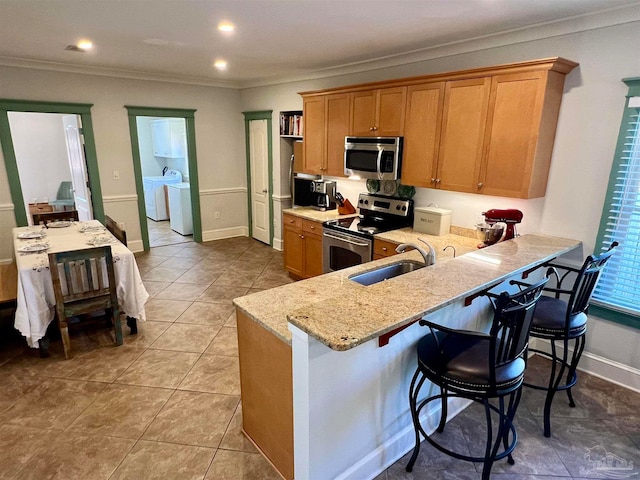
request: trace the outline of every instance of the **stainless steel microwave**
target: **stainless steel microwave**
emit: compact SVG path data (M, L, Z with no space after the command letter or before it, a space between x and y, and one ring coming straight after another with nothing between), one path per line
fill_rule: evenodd
M363 179L396 180L400 178L401 172L402 145L403 137L345 137L344 171L346 176L358 176Z

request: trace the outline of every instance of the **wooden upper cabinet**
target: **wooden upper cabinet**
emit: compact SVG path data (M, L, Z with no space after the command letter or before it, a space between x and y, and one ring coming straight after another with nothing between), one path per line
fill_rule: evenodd
M332 176L344 176L344 150L345 138L349 133L350 98L349 94L335 94L326 96L326 151L325 174Z
M351 93L351 121L350 136L402 136L404 132L404 116L407 87L402 86L355 92Z
M480 172L481 193L499 196L529 198L544 196L547 180L564 76L554 72L539 71L505 75L500 75L492 78L489 108L485 138L485 153ZM542 126L543 112L549 117ZM545 92L549 101L545 103Z
M545 194L565 76L579 64L559 57L496 66L302 93L304 101L305 172L338 176L343 175L344 136L403 136L404 140L401 180L403 184L463 192L521 198L537 198Z
M477 193L481 161L483 152L485 128L487 117L490 88L490 77L467 80L451 81L446 83L442 127L438 165L435 182L437 187L444 189L462 192Z
M325 130L325 97L321 96L308 97L303 99L303 118L304 126L303 130L304 134L303 149L303 173L317 174L321 174L323 169L325 154L326 135Z
M434 186L439 150L445 87L445 82L435 82L418 85L408 86L407 91L401 180L403 184L424 187L430 187Z

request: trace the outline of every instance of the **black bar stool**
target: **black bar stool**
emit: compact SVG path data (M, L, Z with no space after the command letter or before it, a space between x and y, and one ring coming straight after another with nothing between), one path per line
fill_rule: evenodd
M570 407L576 407L570 390L577 382L576 370L585 345L585 336L587 328L587 311L592 294L601 272L609 259L613 254L618 243L614 241L607 251L598 256L588 256L580 269L552 264L548 264L547 277L554 276L556 284L555 288L545 287L544 292L553 292L555 296L542 296L536 309L530 332L531 337L548 340L550 344L550 352L532 348L530 350L551 359L551 369L548 385L544 386L525 382L524 385L531 388L547 391L544 408L544 437L550 437L550 415L552 402L556 391L566 390ZM562 283L575 274L573 285L570 289L562 289ZM574 342L573 353L569 359L569 343ZM555 342L561 342L562 350L559 354ZM567 301L561 299L561 295L569 296ZM561 383L566 369L567 373L564 383Z
M494 310L493 322L489 333L454 330L420 319L420 325L429 327L431 333L419 340L417 348L418 365L410 386L410 408L414 425L416 441L413 453L406 469L410 473L419 453L421 435L433 446L444 453L462 460L484 463L482 479L488 480L493 462L507 456L510 464L514 463L511 453L518 441L513 421L520 398L523 378L526 364L523 358L527 351L529 331L535 307L547 280L546 278L513 295L504 292L499 295L487 293ZM458 397L469 399L484 404L488 430L484 457L474 457L454 452L441 445L423 429L419 419L420 411L429 403L438 399L441 403L441 418L436 432L443 432L447 418L447 399ZM440 394L418 401L419 392L427 379L440 388ZM494 441L492 430L492 411L498 414L498 430ZM491 404L490 399L498 399L498 405ZM502 443L503 451L498 451Z

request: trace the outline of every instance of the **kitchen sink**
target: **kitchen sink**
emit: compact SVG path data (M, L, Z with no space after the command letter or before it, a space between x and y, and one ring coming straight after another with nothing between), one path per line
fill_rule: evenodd
M425 267L425 264L415 261L405 260L399 262L387 265L365 272L352 275L348 277L351 280L365 286L372 285Z

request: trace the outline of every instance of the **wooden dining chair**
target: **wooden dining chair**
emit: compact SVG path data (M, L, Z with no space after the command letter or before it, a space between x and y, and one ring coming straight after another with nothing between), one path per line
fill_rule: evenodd
M126 246L127 242L126 231L120 227L118 223L114 221L111 217L105 215L105 227L122 243Z
M68 329L68 318L101 310L107 311L114 326L116 345L122 345L123 341L118 306L113 259L110 245L95 248L49 254L49 263L56 301L56 308L65 355L68 360L72 357Z
M34 225L38 225L42 224L46 226L49 223L56 221L78 221L79 219L77 210L71 210L67 211L56 212L40 213L36 213L32 215Z

